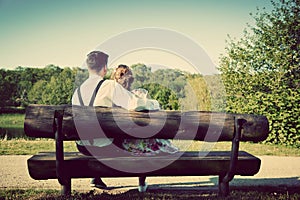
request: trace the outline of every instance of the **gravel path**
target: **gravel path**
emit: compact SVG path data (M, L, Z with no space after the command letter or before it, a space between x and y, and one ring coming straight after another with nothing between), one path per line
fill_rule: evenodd
M235 176L234 180L230 182L230 186L267 186L290 187L300 186L300 157L288 157L266 156L258 156L262 161L260 172L254 176ZM59 190L60 186L57 180L35 180L30 177L27 170L27 159L32 156L24 155L17 155L7 156L0 156L0 189L25 189L32 188L55 189ZM154 188L183 188L181 187L192 188L198 186L216 186L218 181L218 176L205 176L203 177L151 177L147 178L149 189ZM104 182L111 188L110 192L120 192L136 189L138 178L103 178ZM78 191L88 191L92 189L89 185L89 179L72 179L72 189Z

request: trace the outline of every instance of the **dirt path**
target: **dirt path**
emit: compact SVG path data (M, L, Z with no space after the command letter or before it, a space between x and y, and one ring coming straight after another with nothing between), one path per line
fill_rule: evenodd
M261 169L259 173L253 177L243 176L235 176L234 180L229 184L232 186L277 186L279 187L300 186L300 157L288 157L266 156L260 156L262 163ZM27 169L27 159L31 156L15 155L10 156L0 156L0 189L23 189L32 188L55 189L60 189L60 186L57 180L43 180L41 181L32 179L29 175ZM197 186L216 186L219 178L215 176L205 176L203 177L152 177L146 178L150 188L180 188L184 187L189 188L193 188ZM104 182L112 189L111 192L121 192L136 189L138 178L103 178ZM72 189L78 191L88 191L92 189L89 185L89 179L72 179Z

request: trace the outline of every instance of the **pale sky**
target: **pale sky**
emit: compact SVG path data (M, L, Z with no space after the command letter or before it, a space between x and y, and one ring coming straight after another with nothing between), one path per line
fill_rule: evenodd
M152 28L169 31L182 36L202 48L214 64L218 65L220 54L224 53L226 39L228 34L232 37L240 38L247 23L254 23L250 13L255 13L257 7L261 8L266 7L269 11L272 7L269 0L189 0L185 1L179 0L157 0L147 1L139 0L125 1L117 0L111 1L91 0L0 0L0 68L13 69L18 66L29 67L42 67L52 64L62 67L80 67L88 53L104 43L114 49L123 49L120 55L114 55L109 64L111 68L120 63L128 64L141 63L148 65L168 65L173 68L194 71L187 66L193 62L187 55L181 55L182 52L173 51L172 47L168 49L160 49L160 41L152 41L156 44L155 48L149 48L149 44L130 48L128 44L135 43L136 30ZM130 41L123 41L113 46L106 41L111 40L127 32L132 33ZM174 49L177 44L177 39L173 39ZM152 40L165 40L159 37ZM146 40L151 40L151 36L147 36ZM197 55L198 51L190 53ZM178 47L182 45L179 40ZM216 72L212 68L212 73Z

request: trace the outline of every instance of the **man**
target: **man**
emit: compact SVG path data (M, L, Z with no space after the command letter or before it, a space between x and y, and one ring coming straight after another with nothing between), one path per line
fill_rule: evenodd
M89 78L78 88L75 91L72 98L72 105L98 106L102 106L109 107L118 106L128 110L155 110L159 109L159 103L155 100L140 98L124 88L122 85L113 80L108 80L102 81L107 72L107 67L108 55L100 51L91 51L87 56L86 62L88 69L89 74ZM109 147L113 144L113 140L109 138L97 139L76 141L78 150L82 153L86 155L91 155L88 149L93 148L99 149L99 153L100 152L110 151ZM91 186L101 188L105 188L106 186L99 177L92 179Z

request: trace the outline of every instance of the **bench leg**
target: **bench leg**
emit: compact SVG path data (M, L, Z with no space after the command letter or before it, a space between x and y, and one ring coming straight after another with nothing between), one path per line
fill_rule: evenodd
M219 188L219 194L221 197L225 197L229 195L229 182L225 181L224 180L225 175L219 175L219 186L218 184Z
M147 183L145 182L146 178L146 176L142 176L140 177L139 178L139 182L138 191L141 192L146 192L147 188Z
M141 176L140 178L139 176L139 185L140 185L144 186L145 184L146 177L145 176Z
M65 178L64 181L64 183L61 183L61 195L70 195L71 193L71 178Z

